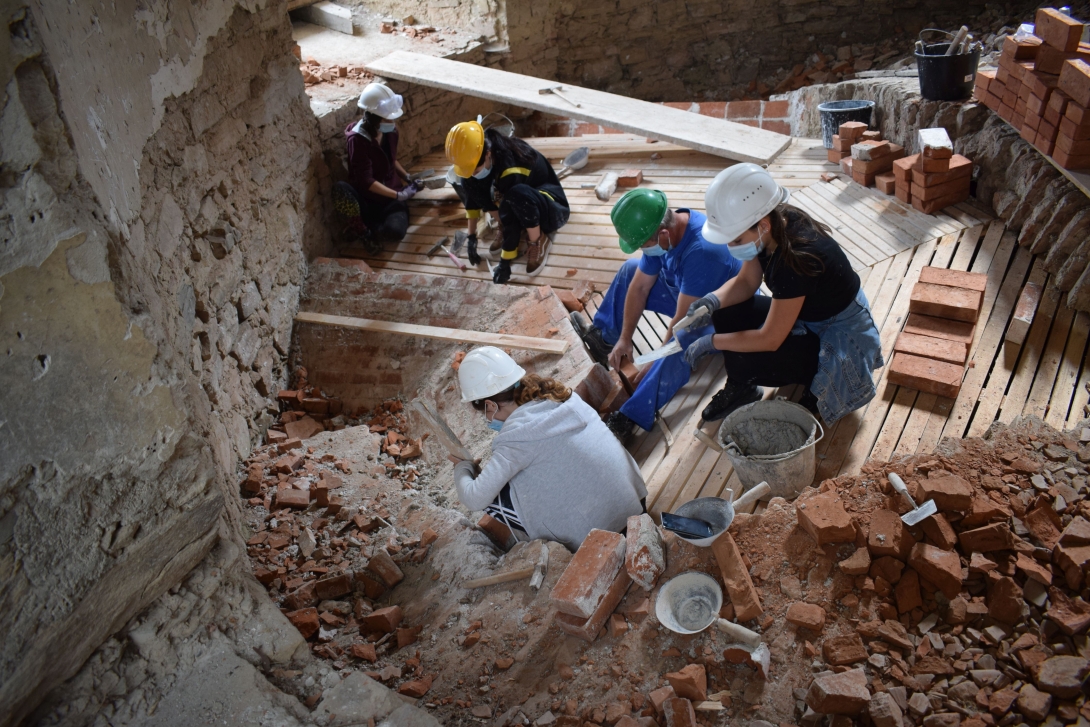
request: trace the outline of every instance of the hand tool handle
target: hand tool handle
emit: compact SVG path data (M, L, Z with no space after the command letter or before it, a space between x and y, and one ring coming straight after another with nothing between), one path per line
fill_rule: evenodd
M759 634L741 625L720 618L717 621L717 627L729 638L738 643L741 643L752 648L757 647L761 642L761 638Z
M465 272L467 269L466 265L460 261L460 259L451 252L452 251L447 250L447 254L453 262L461 271Z
M701 314L698 313L691 316L687 315L680 320L673 326L672 331L675 333L687 329Z
M770 487L767 482L762 482L741 495L734 503L734 507L736 511L751 503L753 503L770 493Z
M899 475L892 472L888 474L888 480L895 490L904 497L907 502L911 505L913 509L916 509L917 505L909 493L905 484Z

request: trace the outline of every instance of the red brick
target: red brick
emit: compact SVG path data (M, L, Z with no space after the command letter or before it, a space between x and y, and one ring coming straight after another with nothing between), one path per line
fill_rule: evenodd
M434 679L434 675L426 675L424 677L404 683L398 687L398 693L415 699L421 698L429 691Z
M913 197L912 202L913 208L925 214L933 215L939 213L947 207L965 201L969 195L969 188L967 184L962 191L955 194L941 197L931 200L924 200Z
M791 135L791 127L789 122L776 119L761 119L760 128L773 132L785 135Z
M643 179L643 174L641 169L626 169L619 174L617 184L617 188L630 188L639 186Z
M1014 60L1026 60L1034 58L1042 41L1035 35L1031 35L1023 39L1017 40L1012 35L1004 36L1003 42L1002 53L1003 57L1008 57Z
M928 500L934 500L939 510L960 512L969 509L972 503L972 487L965 479L945 470L932 470L926 478L922 478L917 481L917 501L921 504Z
M910 313L902 331L913 334L943 339L964 344L967 350L972 341L975 327L972 323L957 321L914 313Z
M629 629L628 623L623 615L618 613L612 613L607 621L608 627L608 632L611 638L617 638L624 635Z
M283 474L289 474L303 465L305 458L302 453L293 452L284 455L274 462L273 467L276 472Z
M919 172L913 174L912 181L925 187L929 187L962 178L971 178L973 166L972 161L961 155L953 155L948 161L948 170L944 172Z
M894 349L896 351L961 365L966 361L968 353L968 346L963 343L914 334L903 331L898 335Z
M656 580L666 568L665 553L661 532L649 514L645 513L641 515L628 517L627 523L625 567L632 580L646 590L651 590Z
M844 635L826 639L822 645L822 653L826 662L833 666L843 666L866 660L868 656L868 652L858 633L852 632Z
M759 596L753 585L749 572L745 565L740 551L731 534L727 532L716 538L711 547L718 564L738 621L743 622L758 617L763 611Z
M898 613L908 613L917 608L922 608L923 604L919 582L919 577L916 571L912 569L908 569L895 586L894 593L897 604Z
M274 502L275 508L282 508L286 507L304 509L308 507L310 503L310 498L308 490L298 490L291 488L287 488L277 491Z
M403 580L404 574L385 549L378 549L368 562L366 569L376 575L387 587L392 588Z
M1090 106L1090 65L1079 59L1072 59L1065 62L1059 76L1059 88L1075 102L1084 108Z
M829 163L838 164L845 158L845 153L834 148L827 150L827 160Z
M381 597L388 589L376 576L365 571L357 571L355 574L355 579L362 587L367 598L374 600Z
M982 302L982 293L979 291L921 282L914 285L910 298L910 312L969 322L976 322Z
M853 142L848 139L841 139L839 135L833 134L833 148L839 151L850 155L851 149Z
M241 487L244 492L251 493L256 493L260 491L262 482L264 477L264 467L260 464L252 464L248 467L247 476L243 481Z
M728 120L751 119L756 119L760 117L761 113L761 101L757 100L747 100L743 101L735 101L729 102L726 106L726 117Z
M919 154L904 157L894 161L892 171L898 183L910 183L912 178L912 167L918 162Z
M1083 29L1083 24L1053 8L1041 8L1036 11L1034 35L1046 44L1063 51L1078 51Z
M505 551L514 546L515 539L509 528L504 524L494 519L486 513L482 517L476 525L498 546Z
M286 438L282 441L277 443L276 447L279 454L284 454L294 449L303 449L302 441L298 438Z
M894 174L890 172L875 175L875 182L878 189L884 193L890 195L894 194L895 190L896 180Z
M604 597L611 587L618 572L623 568L625 552L625 540L620 534L602 530L594 529L588 535L553 588L550 598L558 610L581 619L588 619L593 615Z
M721 119L725 117L726 102L699 102L697 113L703 115Z
M656 713L662 713L664 703L670 699L676 698L676 694L671 686L668 685L649 692L648 696Z
M338 575L330 577L320 580L315 583L316 594L320 600L332 600L351 592L352 588L352 579L349 574L343 573Z
M674 698L666 700L663 704L663 711L666 727L698 727L694 710L690 700L682 698Z
M786 620L794 625L816 632L822 632L826 621L826 612L821 606L802 602L794 602L788 609L786 613Z
M668 673L663 676L671 686L678 697L696 701L705 701L707 697L707 678L705 668L702 664L691 664L676 672Z
M779 100L777 101L765 101L763 105L762 116L764 119L787 118L789 114L789 102L785 100Z
M401 622L402 617L401 608L396 605L376 610L364 617L360 624L361 630L368 633L393 633Z
M816 542L819 546L830 543L854 542L856 535L855 527L836 491L832 490L806 498L798 509L798 523Z
M964 366L957 365L903 353L896 352L887 377L890 383L949 398L956 398L964 375Z
M909 565L914 569L924 578L939 588L948 599L955 598L961 589L962 577L960 558L956 552L943 550L923 543L917 543L913 548L909 557Z
M963 531L959 535L959 541L963 551L967 553L986 553L994 551L1010 549L1014 543L1013 535L1006 523L996 523L982 527Z
M397 649L399 650L416 642L423 627L419 625L412 627L398 627L396 631Z
M816 712L823 714L837 714L853 716L860 714L871 698L871 694L867 687L868 680L863 669L858 668L841 673L817 676L812 683L806 695L806 704Z
M867 129L868 125L861 122L845 122L838 127L838 133L840 137L854 142L860 138Z
M290 593L285 597L284 604L287 608L298 611L317 604L318 600L315 586L312 582L303 584Z
M907 557L915 541L898 514L889 510L875 510L868 521L869 529L867 547L873 557L889 556L903 560Z
M927 187L914 183L910 186L913 199L918 199L925 203L931 202L960 194L967 198L969 194L971 181L969 177L965 177Z
M368 643L357 643L350 646L350 652L352 656L370 662L375 662L377 658L376 650L374 644Z
M311 607L289 612L285 614L288 619L306 640L312 636L319 630L320 624L318 613L316 608Z
M587 619L582 619L563 612L558 612L555 617L555 621L561 630L570 635L592 642L596 639L609 617L624 597L632 582L626 571L622 568L618 572L609 589L602 598L593 614Z
M924 173L947 172L949 171L951 159L939 159L926 157L921 154L916 156L916 160L912 167L913 175L917 172Z

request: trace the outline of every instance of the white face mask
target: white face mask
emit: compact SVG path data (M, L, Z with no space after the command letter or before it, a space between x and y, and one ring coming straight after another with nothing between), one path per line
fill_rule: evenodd
M663 248L658 242L661 231L655 233L654 238L655 244L648 247L641 248L642 254L652 257L657 257L666 255L669 251Z
M395 131L396 127L396 124L392 122L384 122L379 125L379 131L383 133L389 133Z
M482 180L488 177L492 170L491 164L487 165L489 166L482 167L480 171L476 172L472 175L474 179Z
M743 261L753 260L764 248L764 230L761 229L757 241L735 245L728 245L727 249L730 254L737 259Z

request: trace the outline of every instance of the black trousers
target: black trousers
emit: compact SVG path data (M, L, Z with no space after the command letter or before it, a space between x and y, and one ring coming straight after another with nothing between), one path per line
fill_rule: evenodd
M335 209L341 214L347 217L359 217L378 241L401 241L407 232L408 222L408 208L406 204L392 199L386 204L363 200L354 187L347 182L338 182L334 185L332 193Z
M777 350L765 352L722 352L729 381L738 384L778 387L793 384L803 384L808 387L817 371L821 339L815 334L808 331L805 335L789 335ZM729 333L759 329L767 317L773 299L766 296L755 296L747 301L714 311L712 320L716 333Z
M499 215L503 230L503 251L512 252L516 250L523 230L540 226L543 233L555 232L566 223L570 215L570 210L528 184L517 184L506 191L499 207Z

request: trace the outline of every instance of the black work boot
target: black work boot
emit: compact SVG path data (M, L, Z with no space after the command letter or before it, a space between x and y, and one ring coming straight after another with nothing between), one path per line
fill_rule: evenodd
M608 415L605 421L606 425L610 431L620 441L622 445L626 447L630 444L635 432L636 423L626 415L619 411L615 411Z
M744 385L734 384L728 381L724 388L715 394L712 399L702 412L702 420L707 421L716 421L724 418L742 406L761 400L762 392L759 387L752 385Z
M569 316L574 328L586 347L592 359L609 370L608 358L613 347L605 342L601 330L589 322L583 314L577 311L572 311Z

